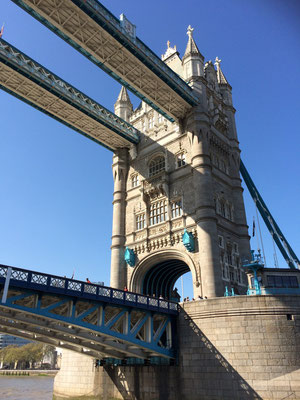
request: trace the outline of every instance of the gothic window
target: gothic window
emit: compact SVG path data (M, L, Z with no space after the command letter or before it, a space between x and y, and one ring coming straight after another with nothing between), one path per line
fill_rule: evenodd
M235 241L233 244L233 250L235 254L239 254L238 245Z
M133 188L138 186L139 184L139 177L136 173L135 175L132 175L131 180L131 187Z
M136 215L136 230L140 230L145 228L145 213L141 213L141 214Z
M226 246L226 250L227 260L229 265L232 265L232 247L229 245Z
M225 203L222 199L222 201L220 201L220 212L221 216L226 217L225 207Z
M160 125L163 121L163 116L160 114L158 114L158 122Z
M144 119L142 122L142 130L143 132L146 131L146 122Z
M224 253L221 253L220 256L220 262L222 273L222 275L223 279L228 279L228 267L225 263L224 257Z
M176 160L176 167L179 168L186 165L186 155L182 152L178 154L177 153Z
M165 158L162 156L158 156L150 162L149 167L149 175L150 177L155 175L159 173L161 171L165 170Z
M223 236L219 235L218 238L219 247L224 248L224 240Z
M150 204L150 219L149 217L150 226L163 222L167 219L167 201L165 200L160 200L154 202Z
M154 125L154 117L152 116L150 116L148 121L148 125L149 129L152 129Z
M181 200L178 200L171 203L171 218L175 218L182 215L182 204Z
M231 220L231 209L230 205L226 202L225 207L225 216L226 218Z

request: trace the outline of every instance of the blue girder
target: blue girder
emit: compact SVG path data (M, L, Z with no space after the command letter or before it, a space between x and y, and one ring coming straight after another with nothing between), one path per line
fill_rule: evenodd
M290 268L296 268L300 266L300 261L286 239L273 217L262 198L259 192L249 174L245 166L240 159L240 171L243 178L250 193L268 229L279 249L283 257L287 263Z
M121 359L127 357L146 358L157 356L168 358L175 358L176 317L178 312L176 303L94 284L23 269L0 265L0 290L3 286L0 308L0 330L10 333L44 342L51 343L67 348L82 352L82 348L86 348L87 354L97 358L111 357Z

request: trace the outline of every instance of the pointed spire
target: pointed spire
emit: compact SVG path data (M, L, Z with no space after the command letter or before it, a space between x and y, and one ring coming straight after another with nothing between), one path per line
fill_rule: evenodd
M131 102L127 91L125 87L123 85L122 87L116 102L114 106L115 114L122 118L123 119L128 122L133 110L133 106Z
M229 84L223 73L221 69L220 64L222 60L221 60L217 57L216 57L214 65L216 66L217 70L217 76L218 84L222 84L229 85Z
M117 103L118 101L125 102L129 102L131 105L131 103L127 90L123 85L121 89L121 90L117 99Z
M194 40L193 35L194 28L193 28L189 25L187 29L187 34L189 38L188 41L184 56L183 55L183 59L189 55L199 55L203 60L204 58L200 52Z

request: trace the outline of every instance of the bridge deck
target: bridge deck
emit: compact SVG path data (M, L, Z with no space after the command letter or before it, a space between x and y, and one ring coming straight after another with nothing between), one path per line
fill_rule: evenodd
M0 331L14 335L51 344L86 354L98 358L111 357L121 359L132 357L144 359L155 357L175 358L175 344L176 316L178 312L176 303L102 286L28 270L0 265L0 291L2 298L0 305Z
M0 39L0 88L15 96L98 143L111 150L114 150L121 147L130 147L130 145L138 143L139 139L139 134L138 130L75 88L48 70L2 39Z
M183 118L191 107L198 104L198 99L190 87L140 40L135 35L135 27L126 20L120 21L96 0L66 0L62 1L48 0L12 0L17 4L70 44L97 65L170 120Z

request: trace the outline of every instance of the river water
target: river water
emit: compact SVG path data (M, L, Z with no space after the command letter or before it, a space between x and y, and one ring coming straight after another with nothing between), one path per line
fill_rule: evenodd
M16 377L4 376L0 376L0 400L52 400L53 396L53 387L54 377L46 376L47 377L37 376L22 376Z

